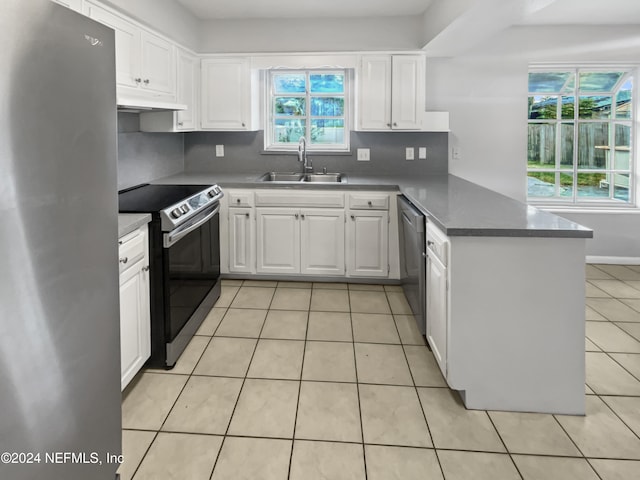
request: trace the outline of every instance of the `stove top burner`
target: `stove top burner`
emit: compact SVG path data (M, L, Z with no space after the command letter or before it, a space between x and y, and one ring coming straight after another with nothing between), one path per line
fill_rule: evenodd
M119 194L119 213L144 213L159 214L162 222L162 231L168 231L184 223L202 211L216 204L224 194L218 185L207 186L203 185L153 185L147 184L124 191Z

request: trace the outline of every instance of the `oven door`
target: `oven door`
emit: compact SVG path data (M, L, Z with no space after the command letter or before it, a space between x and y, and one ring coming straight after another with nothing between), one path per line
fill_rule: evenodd
M207 210L187 224L181 226L171 232L163 234L164 297L165 325L165 337L167 344L167 365L172 367L212 307L219 296L220 259L219 244L219 204L215 208Z

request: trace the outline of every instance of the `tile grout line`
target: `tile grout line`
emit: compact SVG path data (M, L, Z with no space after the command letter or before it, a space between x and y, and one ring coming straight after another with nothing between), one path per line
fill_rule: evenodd
M362 445L363 459L365 480L368 480L365 443L364 436L364 432L363 419L360 390L360 385L358 375L358 365L355 347L355 339L352 315L351 314L351 302L350 291L347 289L347 294L349 305L349 319L352 337L352 344L354 363L354 370L356 382L355 381L358 401L359 417L360 421Z
M304 361L306 354L307 339L309 326L309 320L310 314L307 310L307 315L304 344L303 347L302 360L300 368L299 384L298 391L298 395L296 405L291 443L291 448L288 467L287 476L287 480L290 479L296 435L297 424L300 401L302 382L303 373L304 365ZM309 300L309 308L311 304L311 294Z
M246 382L246 375L248 372L256 352L258 345L258 339L257 339L250 359L246 367L245 376L242 380L241 388L240 389L230 416L217 454L209 478L212 480L214 473L222 452L233 417ZM240 291L241 286L236 293L228 309L230 309L233 302ZM265 323L266 323L266 313L259 333L261 333ZM216 333L222 323L222 319L216 329Z
M408 359L404 344L403 344L395 317L393 317L393 322L401 342L401 346L406 363L413 383L413 387L420 407L434 452L438 466L444 479L445 475L439 456L427 418L424 406L420 397L418 389L409 360ZM385 292L385 296L391 310L391 306L386 290Z
M503 438L495 424L490 414L489 415L489 410L485 410L486 415L494 429L497 435L504 447L505 451L512 463L521 479L524 480L524 477L513 457L512 453L507 446Z

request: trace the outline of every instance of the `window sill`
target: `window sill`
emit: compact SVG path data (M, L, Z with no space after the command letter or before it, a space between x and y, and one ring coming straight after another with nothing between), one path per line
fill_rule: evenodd
M640 207L631 205L621 206L596 206L560 205L540 204L528 202L528 205L533 206L544 211L557 214L562 213L598 214L640 214Z

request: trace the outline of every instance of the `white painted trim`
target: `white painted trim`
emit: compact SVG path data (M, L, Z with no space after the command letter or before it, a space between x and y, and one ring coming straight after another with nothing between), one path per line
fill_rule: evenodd
M603 256L592 256L588 255L586 258L586 263L591 264L598 264L621 265L640 265L640 257L625 257Z

